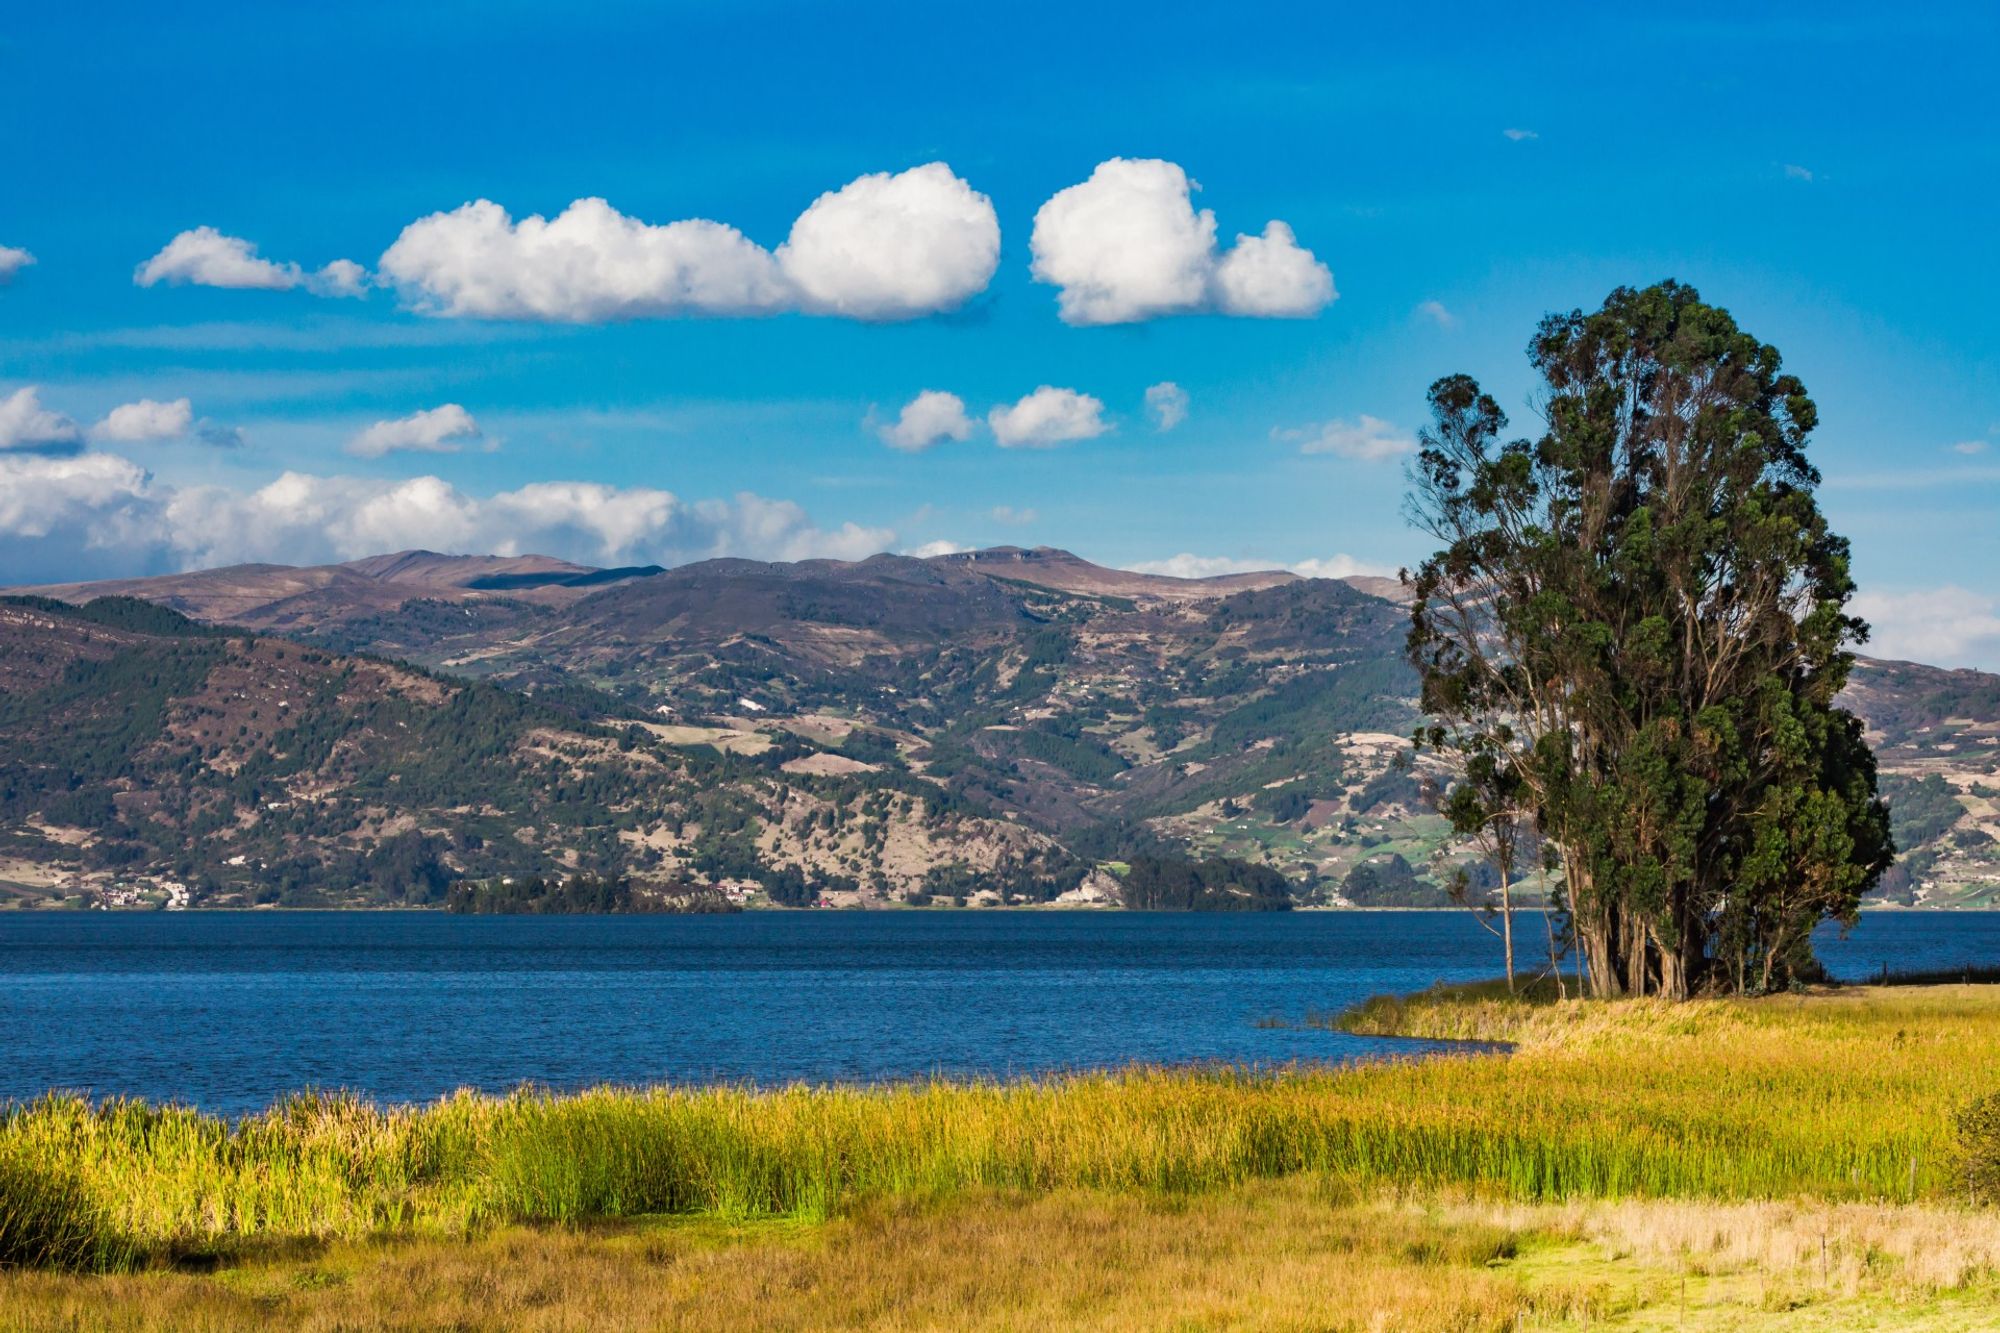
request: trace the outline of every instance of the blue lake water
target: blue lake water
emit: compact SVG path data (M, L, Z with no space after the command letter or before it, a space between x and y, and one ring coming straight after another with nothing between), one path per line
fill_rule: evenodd
M1007 1076L1131 1063L1343 1061L1412 1047L1257 1020L1340 1008L1373 994L1496 974L1498 947L1468 914L1439 912L1204 914L1003 912L763 913L721 917L456 917L438 913L296 913L0 914L0 1100L30 1098L52 1088L180 1101L227 1114L255 1110L300 1087L347 1088L384 1103L426 1100L464 1085L500 1092L528 1082L568 1089L597 1083L863 1081L942 1074ZM1846 941L1826 933L1820 953L1837 975L1860 979L1881 969L2000 965L2000 913L1871 913ZM1540 919L1527 919L1523 955L1532 957Z

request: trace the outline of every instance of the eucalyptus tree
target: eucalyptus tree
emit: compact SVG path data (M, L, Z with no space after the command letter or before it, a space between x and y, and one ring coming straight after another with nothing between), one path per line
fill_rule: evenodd
M1547 316L1530 345L1543 429L1537 438L1502 441L1508 421L1492 397L1465 374L1438 379L1412 480L1409 516L1441 545L1416 571L1409 648L1429 719L1417 744L1493 769L1480 780L1516 791L1560 864L1556 905L1568 914L1594 993L1687 995L1699 989L1771 989L1811 970L1811 929L1825 919L1848 921L1893 857L1887 817L1859 721L1835 704L1867 627L1845 610L1853 590L1847 542L1831 531L1813 496L1819 477L1805 455L1816 407L1779 357L1686 285L1615 290L1599 310Z

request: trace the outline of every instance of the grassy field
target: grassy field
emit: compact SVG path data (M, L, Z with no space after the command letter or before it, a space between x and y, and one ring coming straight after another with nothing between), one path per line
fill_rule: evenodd
M2000 996L1980 987L1939 986L1688 1004L1522 1004L1467 992L1371 1005L1345 1021L1375 1031L1517 1043L1513 1054L1465 1054L1334 1071L1151 1071L1008 1085L929 1084L880 1089L598 1091L572 1096L460 1097L386 1113L342 1098L300 1098L234 1126L179 1110L47 1100L0 1119L0 1261L100 1271L0 1275L0 1327L236 1327L264 1320L323 1327L658 1326L1555 1328L1560 1327L1993 1327L2000 1324L2000 1216L1964 1205L1952 1118L1972 1098L2000 1088Z

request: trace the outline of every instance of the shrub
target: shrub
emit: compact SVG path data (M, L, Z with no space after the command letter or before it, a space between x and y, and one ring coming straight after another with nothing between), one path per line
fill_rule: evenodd
M1956 1117L1957 1163L1962 1183L1975 1202L1992 1204L2000 1201L2000 1093L1990 1093L1972 1101L1960 1110Z

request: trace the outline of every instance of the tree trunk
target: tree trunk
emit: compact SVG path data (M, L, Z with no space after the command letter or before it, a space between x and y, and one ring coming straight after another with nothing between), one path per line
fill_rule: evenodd
M1652 943L1659 956L1660 978L1659 992L1665 999L1682 1000L1688 998L1688 974L1684 952L1679 948L1671 948L1655 935Z
M1558 987L1559 998L1567 1001L1568 993L1560 962L1560 954L1553 928L1553 914L1549 911L1545 892L1543 913L1549 949L1550 968Z
M1579 957L1579 966L1586 979L1579 985L1599 998L1611 998L1623 994L1624 982L1620 966L1615 915L1607 905L1598 902L1587 872L1565 858L1565 874L1568 882L1571 919Z
M1599 998L1614 998L1624 994L1625 986L1617 945L1617 932L1607 913L1599 912L1577 922L1578 943L1591 992Z
M1647 929L1636 913L1626 912L1622 916L1616 936L1622 955L1624 992L1641 998L1648 993L1648 968Z
M1509 868L1504 862L1500 868L1501 883L1500 887L1503 942L1504 946L1506 979L1510 995L1516 992L1513 917Z

